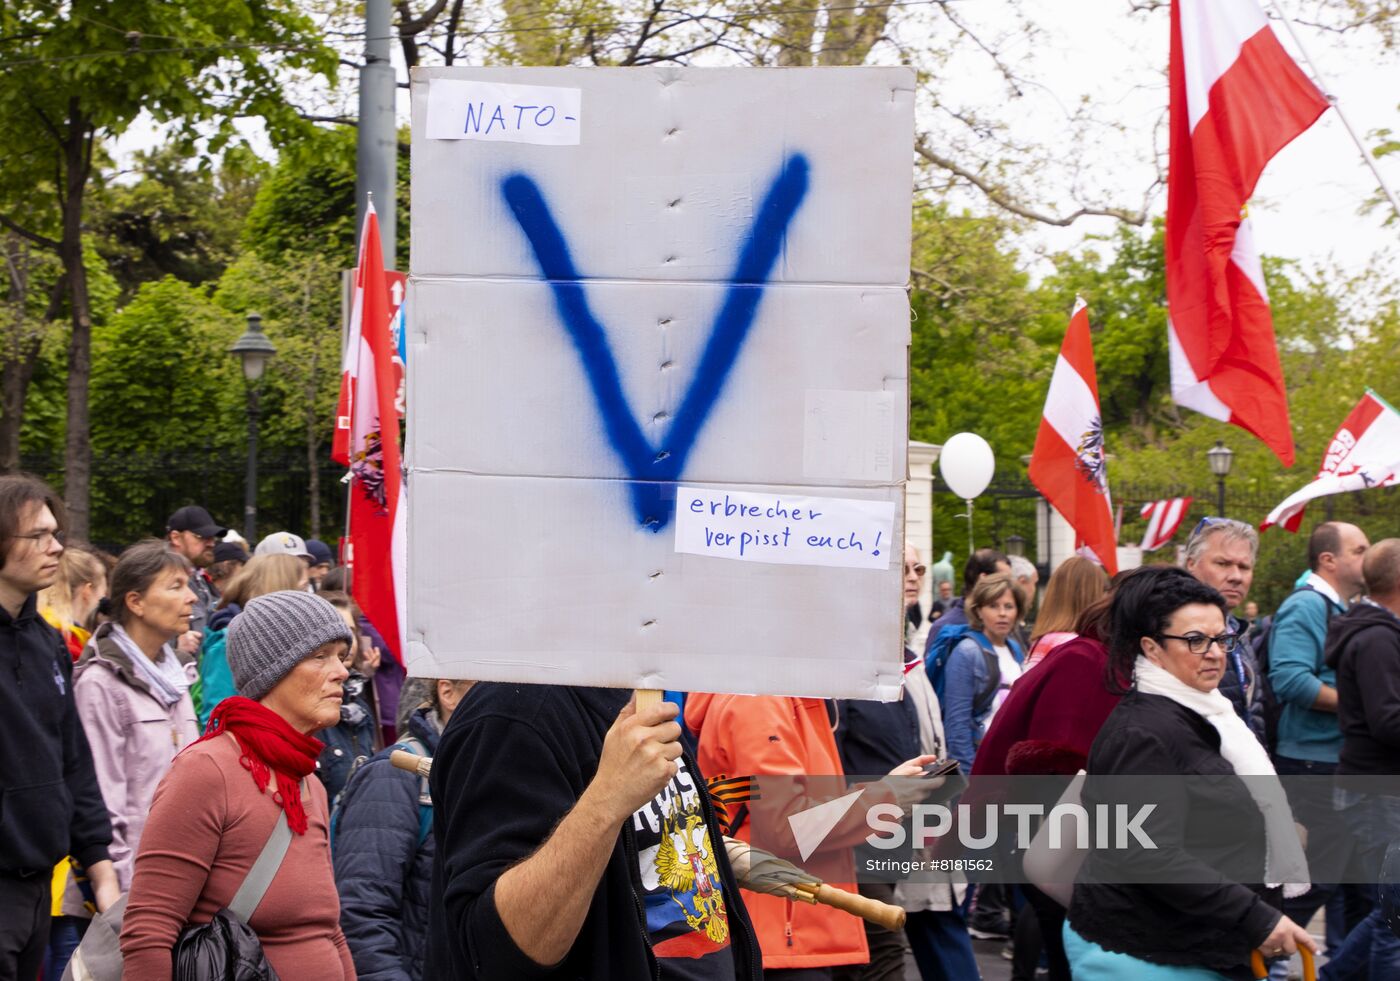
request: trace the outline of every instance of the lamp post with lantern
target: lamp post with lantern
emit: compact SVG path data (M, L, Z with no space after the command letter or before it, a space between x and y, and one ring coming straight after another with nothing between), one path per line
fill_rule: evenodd
M247 398L248 440L245 489L244 536L250 547L256 540L257 494L257 456L260 386L267 361L276 354L276 348L263 332L261 315L250 312L246 317L247 329L230 348L230 352L239 358L243 373Z
M1206 453L1211 472L1217 477L1217 516L1225 518L1225 484L1232 467L1233 452L1225 446L1221 440L1217 440L1215 446Z

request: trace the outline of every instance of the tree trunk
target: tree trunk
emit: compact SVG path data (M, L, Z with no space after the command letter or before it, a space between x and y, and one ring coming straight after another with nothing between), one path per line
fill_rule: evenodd
M27 389L38 361L41 345L41 335L37 334L25 338L19 348L6 358L0 369L0 437L0 472L13 473L20 469L20 439Z
M309 524L310 537L320 539L321 511L318 457L318 442L316 436L317 415L316 408L319 351L313 347L306 391L306 447L308 466Z
M38 345L29 343L27 306L30 277L30 265L27 246L17 234L12 233L7 237L6 264L9 282L7 319L3 361L0 365L0 472L14 473L19 467L19 435L27 386L33 370L33 359L37 358ZM22 371L27 363L29 372Z
M80 542L88 539L90 524L91 451L88 396L91 365L91 335L92 323L82 239L82 222L85 191L91 164L94 137L75 97L70 103L67 137L65 143L63 217L61 256L69 287L72 327L68 364L64 496L68 516L67 530L69 537Z
M31 267L26 249L21 244L18 249L11 248L9 259L11 317L0 372L0 473L14 473L20 469L20 439L28 387L38 363L44 334L42 327L30 328L27 306ZM61 315L67 288L67 278L60 274L51 291L49 304L44 316L45 325Z

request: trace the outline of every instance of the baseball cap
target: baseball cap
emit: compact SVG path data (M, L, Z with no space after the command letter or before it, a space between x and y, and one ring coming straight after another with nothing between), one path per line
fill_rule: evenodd
M222 538L228 529L216 523L205 508L195 505L189 505L179 509L168 519L167 528L171 531L188 531L203 537Z
M219 562L234 560L247 563L249 556L242 543L233 541L224 541L216 544L213 555L214 561Z
M334 558L331 548L325 543L315 539L310 539L305 542L307 550L312 554L312 565L334 565Z
M300 536L283 531L270 534L259 542L254 551L254 556L275 555L282 554L314 559L305 542Z

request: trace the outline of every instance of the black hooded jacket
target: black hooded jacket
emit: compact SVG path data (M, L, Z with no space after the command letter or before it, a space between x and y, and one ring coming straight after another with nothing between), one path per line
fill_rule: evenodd
M109 858L108 847L112 839L110 819L100 791L88 743L76 709L72 685L72 660L59 634L36 613L36 596L30 595L16 618L0 607L0 747L5 747L0 756L0 874L49 874L57 861L70 854L84 867Z
M1390 775L1400 773L1400 618L1383 607L1364 600L1331 620L1324 649L1325 662L1337 672L1338 721L1344 738L1337 773L1352 775Z

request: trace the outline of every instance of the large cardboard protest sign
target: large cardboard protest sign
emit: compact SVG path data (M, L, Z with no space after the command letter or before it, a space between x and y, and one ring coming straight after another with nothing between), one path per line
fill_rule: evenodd
M419 69L414 71L409 434L409 666L413 674L490 680L862 698L896 698L901 680L903 485L906 471L909 242L914 76L908 69Z

